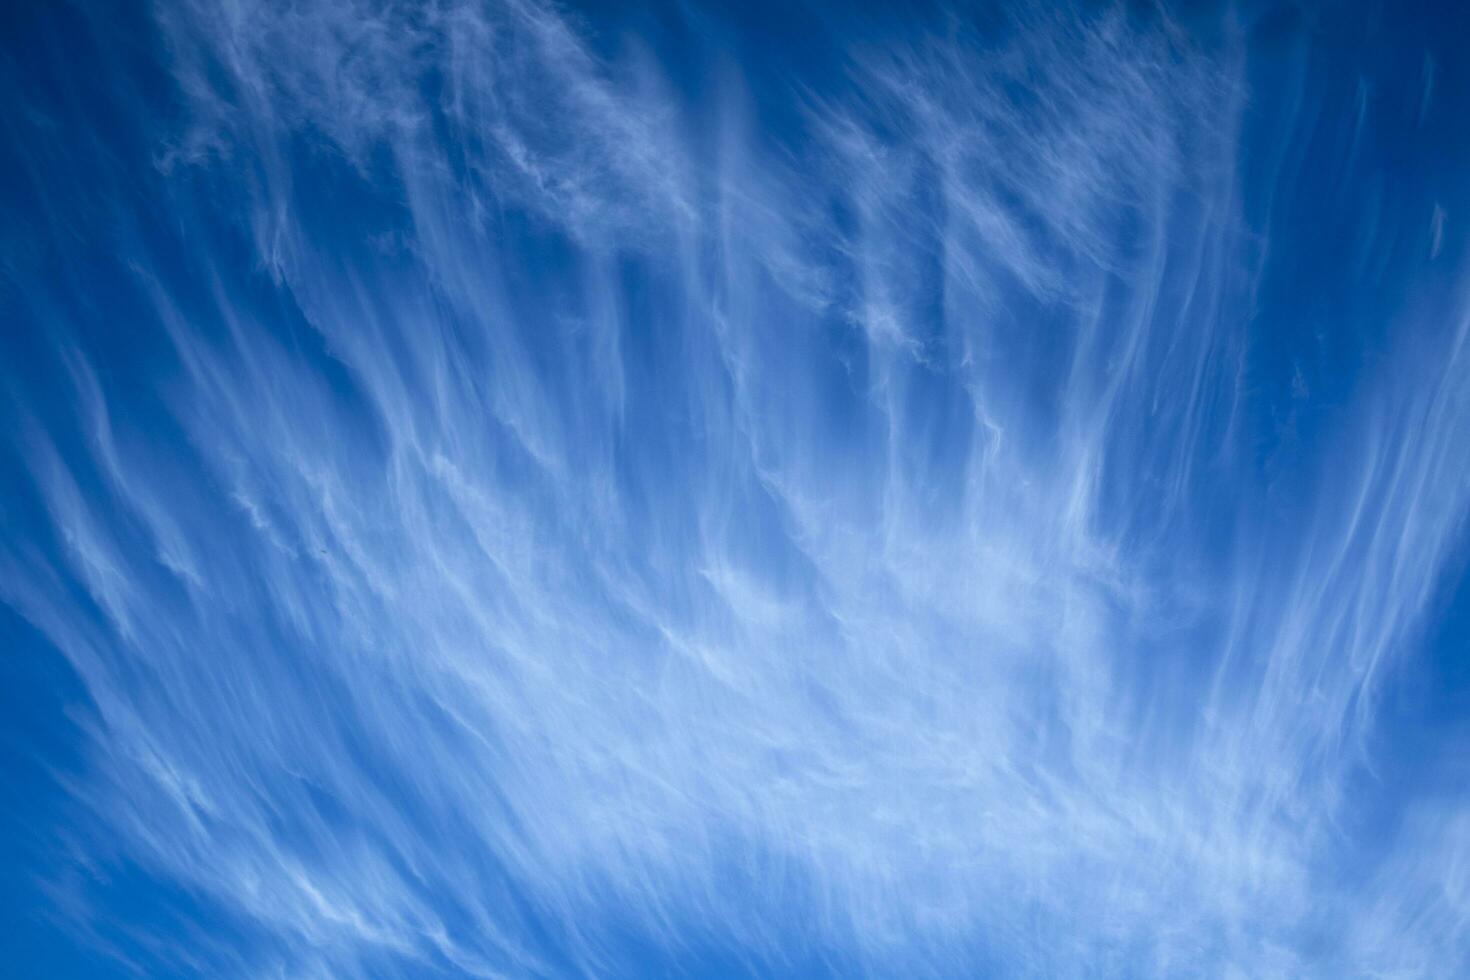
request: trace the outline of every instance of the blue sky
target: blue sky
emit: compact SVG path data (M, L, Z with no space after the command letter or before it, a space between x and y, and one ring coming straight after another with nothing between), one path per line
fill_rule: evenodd
M558 5L498 0L5 4L0 21L0 952L16 977L128 977L1443 977L1470 973L1470 298L1465 231L1470 213L1470 23L1449 4Z

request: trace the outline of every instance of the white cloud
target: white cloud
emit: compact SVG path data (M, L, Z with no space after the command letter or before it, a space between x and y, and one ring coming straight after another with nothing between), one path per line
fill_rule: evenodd
M1027 14L996 39L957 33L847 57L847 76L801 101L802 160L759 138L758 96L727 83L719 124L703 132L647 57L607 60L556 10L530 5L245 3L157 9L191 124L170 143L168 181L216 173L275 289L205 245L184 260L203 290L175 292L163 264L137 241L135 279L172 351L156 391L177 445L116 409L120 394L79 347L65 353L84 449L68 456L37 430L22 445L62 549L40 576L7 546L0 592L71 660L96 703L94 768L74 791L100 815L119 853L252 921L271 941L240 968L285 975L374 973L377 956L479 976L625 971L621 927L669 950L722 943L772 970L796 945L881 972L959 974L990 956L1009 974L1329 974L1366 962L1385 976L1429 974L1467 948L1458 808L1426 809L1367 884L1334 892L1334 868L1358 852L1342 830L1351 780L1362 776L1383 677L1411 652L1467 510L1465 330L1421 330L1409 309L1399 350L1372 368L1284 488L1266 484L1245 430L1248 261L1234 169L1244 84L1237 54L1191 47L1172 26ZM321 166L384 214L333 210L306 166ZM386 225L403 247L383 252L369 239Z

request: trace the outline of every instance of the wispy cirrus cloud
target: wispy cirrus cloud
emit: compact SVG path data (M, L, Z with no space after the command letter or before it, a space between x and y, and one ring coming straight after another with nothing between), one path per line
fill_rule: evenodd
M79 256L67 243L65 201L36 221L61 273L12 280L60 396L9 368L13 454L28 470L6 489L38 515L0 548L0 594L77 672L88 702L73 714L87 763L61 779L73 804L55 894L70 926L136 972L320 975L812 974L1429 975L1467 955L1462 801L1425 778L1395 783L1390 691L1424 659L1441 592L1462 570L1470 400L1454 215L1435 199L1387 198L1350 229L1379 259L1334 288L1348 301L1382 288L1350 370L1331 371L1328 342L1296 328L1276 283L1316 248L1294 213L1313 115L1333 107L1308 53L1287 50L1278 83L1244 14L1209 25L1119 10L1085 15L1019 7L978 27L957 14L891 31L829 22L810 60L749 61L744 22L704 11L633 26L538 4L160 4L143 29L172 115L149 121L146 92L123 125L148 137L106 180L112 257ZM113 905L106 869L125 865L182 895L175 928ZM72 301L97 262L135 349L108 338L107 305ZM1340 180L1377 181L1368 149ZM63 195L36 164L26 178L42 196ZM1378 126L1366 100L1341 131ZM37 142L33 159L81 151ZM29 261L7 241L6 275Z

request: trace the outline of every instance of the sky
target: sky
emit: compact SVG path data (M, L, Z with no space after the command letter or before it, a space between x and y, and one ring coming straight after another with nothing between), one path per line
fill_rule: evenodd
M713 0L575 6L536 0L62 0L0 5L0 964L16 978L1451 977L1470 973L1470 111L1470 15L1448 2L879 4Z

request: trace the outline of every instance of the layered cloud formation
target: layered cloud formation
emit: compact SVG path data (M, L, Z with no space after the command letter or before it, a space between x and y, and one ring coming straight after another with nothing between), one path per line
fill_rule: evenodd
M14 902L39 924L24 956L147 976L1447 976L1470 970L1470 810L1467 805L1465 518L1470 499L1470 307L1465 267L1468 81L1442 20L1236 7L1203 13L1053 4L907 13L694 5L628 15L523 2L170 1L133 15L59 6L8 14L2 177L17 220L0 238L5 433L0 580L14 701L40 705L12 724L11 846L27 870Z

